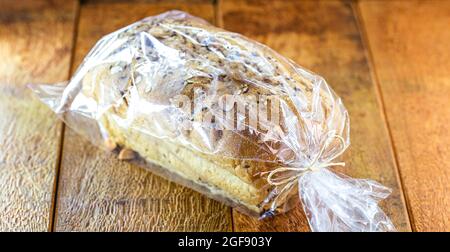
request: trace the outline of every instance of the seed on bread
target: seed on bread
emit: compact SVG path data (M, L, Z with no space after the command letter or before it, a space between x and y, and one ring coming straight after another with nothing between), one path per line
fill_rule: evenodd
M134 151L130 149L126 148L124 148L119 152L118 159L121 160L129 160L134 159L136 155Z

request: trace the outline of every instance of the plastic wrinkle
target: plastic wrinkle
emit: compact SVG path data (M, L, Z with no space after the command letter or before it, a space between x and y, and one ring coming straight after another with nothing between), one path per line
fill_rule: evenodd
M292 200L299 196L313 231L395 231L394 226L378 205L379 201L389 196L391 190L371 180L354 179L330 172L330 166L343 164L337 160L349 145L349 116L341 100L323 78L301 67L265 46L241 35L217 28L200 19L180 11L172 11L144 19L105 36L92 48L68 83L55 85L30 85L37 96L54 111L69 126L98 146L104 147L106 140L115 152L132 141L145 141L152 139L179 146L210 160L231 160L238 177L255 184L260 217L264 218L285 212L292 208ZM216 189L204 190L205 184L199 180L192 187L208 195L220 193ZM240 204L227 201L232 207ZM176 162L187 163L181 159ZM240 104L245 109L239 110Z

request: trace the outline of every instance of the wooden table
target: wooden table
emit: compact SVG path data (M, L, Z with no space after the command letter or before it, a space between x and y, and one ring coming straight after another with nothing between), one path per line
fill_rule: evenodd
M292 1L234 0L104 1L29 1L0 0L0 230L5 231L235 231L308 231L308 226L300 207L275 219L260 221L247 217L222 204L207 198L191 190L169 182L137 167L118 161L81 138L55 118L51 111L34 98L26 87L26 83L51 83L66 80L93 44L103 35L145 17L173 9L190 12L226 29L240 33L266 44L305 67L323 75L343 99L351 115L351 146L343 158L348 164L345 171L350 176L377 180L393 189L393 194L382 205L400 231L450 231L450 106L450 1Z

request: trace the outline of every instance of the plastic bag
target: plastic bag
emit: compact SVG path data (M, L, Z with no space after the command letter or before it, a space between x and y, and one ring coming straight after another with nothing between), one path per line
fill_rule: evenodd
M263 218L287 211L295 204L302 203L312 231L395 231L394 226L378 206L378 201L387 197L391 190L373 181L348 178L329 171L330 167L344 164L335 161L349 145L349 118L341 99L332 91L323 78L304 69L265 46L239 35L215 27L200 19L179 11L172 11L139 21L106 36L99 41L86 57L68 84L32 86L35 92L66 124L98 145L118 154L119 158L136 162L156 173L222 201L246 213Z

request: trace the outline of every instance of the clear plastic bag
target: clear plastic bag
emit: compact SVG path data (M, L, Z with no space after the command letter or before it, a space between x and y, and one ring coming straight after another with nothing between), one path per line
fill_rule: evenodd
M64 84L31 86L37 95L69 126L99 146L117 153L120 159L134 161L160 175L192 188L239 209L245 213L263 218L287 211L295 204L302 204L313 231L395 231L394 225L378 206L378 201L387 197L391 191L374 181L348 178L329 171L330 167L344 164L335 161L349 145L349 118L343 103L321 77L302 68L267 47L238 34L219 29L200 19L179 11L173 11L139 21L106 36L99 41L86 57L69 82Z

